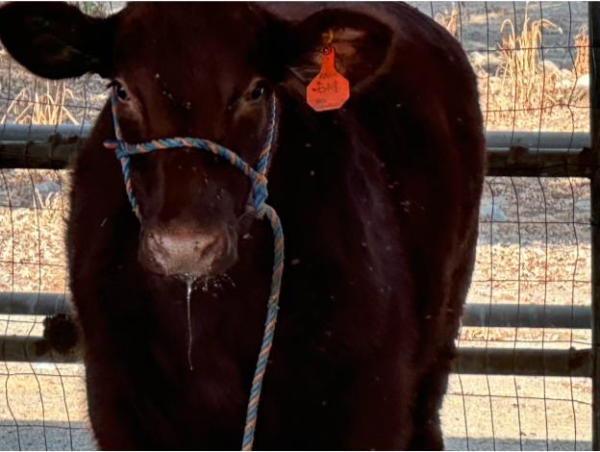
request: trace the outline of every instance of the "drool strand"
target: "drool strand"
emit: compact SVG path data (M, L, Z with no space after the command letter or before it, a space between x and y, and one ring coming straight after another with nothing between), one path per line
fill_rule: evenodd
M193 371L192 353L193 343L193 336L191 316L191 297L193 289L194 282L195 282L194 278L188 276L186 279L186 286L187 308L187 320L188 332L187 330L188 338L188 345L187 354L189 367L190 371Z

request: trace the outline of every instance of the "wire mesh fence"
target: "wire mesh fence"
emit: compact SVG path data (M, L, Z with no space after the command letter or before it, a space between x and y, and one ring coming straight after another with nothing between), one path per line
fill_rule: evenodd
M542 132L564 132L566 140L565 151L576 153L582 148L575 145L577 133L589 132L589 49L587 5L583 3L457 3L427 4L430 13L462 42L477 74L486 129L509 131L506 146L521 146L514 138L516 132L531 132L531 152L541 149ZM487 177L481 211L477 261L468 303L516 304L520 309L534 304L544 310L551 306L567 306L566 315L572 317L575 307L591 305L591 240L589 180L575 177L551 178ZM590 449L592 445L592 387L590 379L570 376L549 378L543 366L537 376L453 375L444 407L444 429L450 449L521 449L572 450ZM489 328L462 326L459 346L518 351L524 349L554 350L585 349L591 346L591 329L523 328Z
M589 209L589 181L585 179L497 178L489 177L486 182L480 221L480 233L476 267L468 302L489 304L516 304L523 312L527 306L535 305L543 310L553 306L567 306L566 317L572 316L576 307L589 306L591 298L590 269L591 259ZM574 450L591 448L591 380L570 376L562 378L542 376L548 373L542 366L539 370L541 377L455 375L450 386L450 395L446 401L446 411L453 431L463 433L457 448L492 449L523 449ZM532 350L553 350L588 349L592 343L590 329L542 328L487 328L463 326L459 339L459 346L487 349Z
M443 425L447 449L588 450L592 448L592 380L568 369L559 377L552 369L550 352L588 350L592 344L590 324L577 325L581 311L585 320L591 301L591 260L590 181L576 168L565 166L558 172L562 177L510 177L512 169L487 177L482 202L476 267L467 304L482 308L489 322L496 307L515 307L517 322L508 327L485 326L486 322L464 322L458 341L460 348L479 351L486 361L495 349L509 351L509 369L501 375L452 374L443 409ZM68 295L68 282L65 265L64 226L68 209L69 171L63 170L14 169L0 166L0 354L19 349L25 360L0 362L0 449L94 449L87 423L84 370L79 363L65 362L58 353L47 353L44 337L57 346L66 334L59 316L25 315L15 297L28 293L29 305L45 306L45 314L64 312L62 301L43 298L48 294ZM581 3L421 2L413 5L440 23L462 43L476 72L488 136L500 132L498 148L511 149L509 160L521 156L525 147L538 163L549 146L576 155L590 140L588 5ZM105 81L92 76L79 81L48 82L33 78L0 50L0 143L34 140L44 125L46 135L70 125L69 134L82 135L93 122L106 97ZM516 373L519 353L534 350L545 352L537 376ZM100 14L118 10L122 5L93 1L85 7L87 13ZM529 307L540 307L534 326L521 326ZM560 328L547 327L554 307L562 307ZM22 311L7 309L18 305Z

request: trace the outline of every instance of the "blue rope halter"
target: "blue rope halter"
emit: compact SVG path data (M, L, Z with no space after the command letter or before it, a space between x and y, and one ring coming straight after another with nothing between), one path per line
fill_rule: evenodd
M276 97L272 97L265 141L255 170L235 153L228 149L208 140L188 137L178 137L153 140L145 143L129 144L124 140L117 113L118 98L114 89L110 97L114 129L116 139L104 141L104 146L109 149L113 149L121 164L127 194L133 211L141 222L140 209L133 192L130 167L131 156L171 148L195 148L210 152L225 160L243 172L251 180L251 188L248 198L246 209L260 219L265 218L269 221L273 232L274 244L274 254L270 293L267 308L267 313L261 347L258 357L248 403L242 450L252 450L260 398L269 356L272 347L277 316L284 261L284 238L280 220L275 210L265 202L268 196L266 175L278 124Z

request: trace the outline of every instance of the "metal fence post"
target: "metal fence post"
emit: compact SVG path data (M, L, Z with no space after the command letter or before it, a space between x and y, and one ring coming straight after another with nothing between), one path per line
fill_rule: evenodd
M600 320L600 73L599 69L600 59L600 3L590 2L589 7L590 57L590 98L591 114L590 118L591 146L593 158L591 180L592 262L592 341L593 361L592 384L593 389L592 450L600 450Z

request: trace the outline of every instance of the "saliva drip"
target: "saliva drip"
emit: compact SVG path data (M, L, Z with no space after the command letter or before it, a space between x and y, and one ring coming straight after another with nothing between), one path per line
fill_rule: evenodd
M186 284L187 312L187 323L188 347L187 354L189 367L190 371L193 371L192 353L193 343L192 318L191 320L191 296L193 291L193 287L196 279L188 275L187 275L185 280Z

